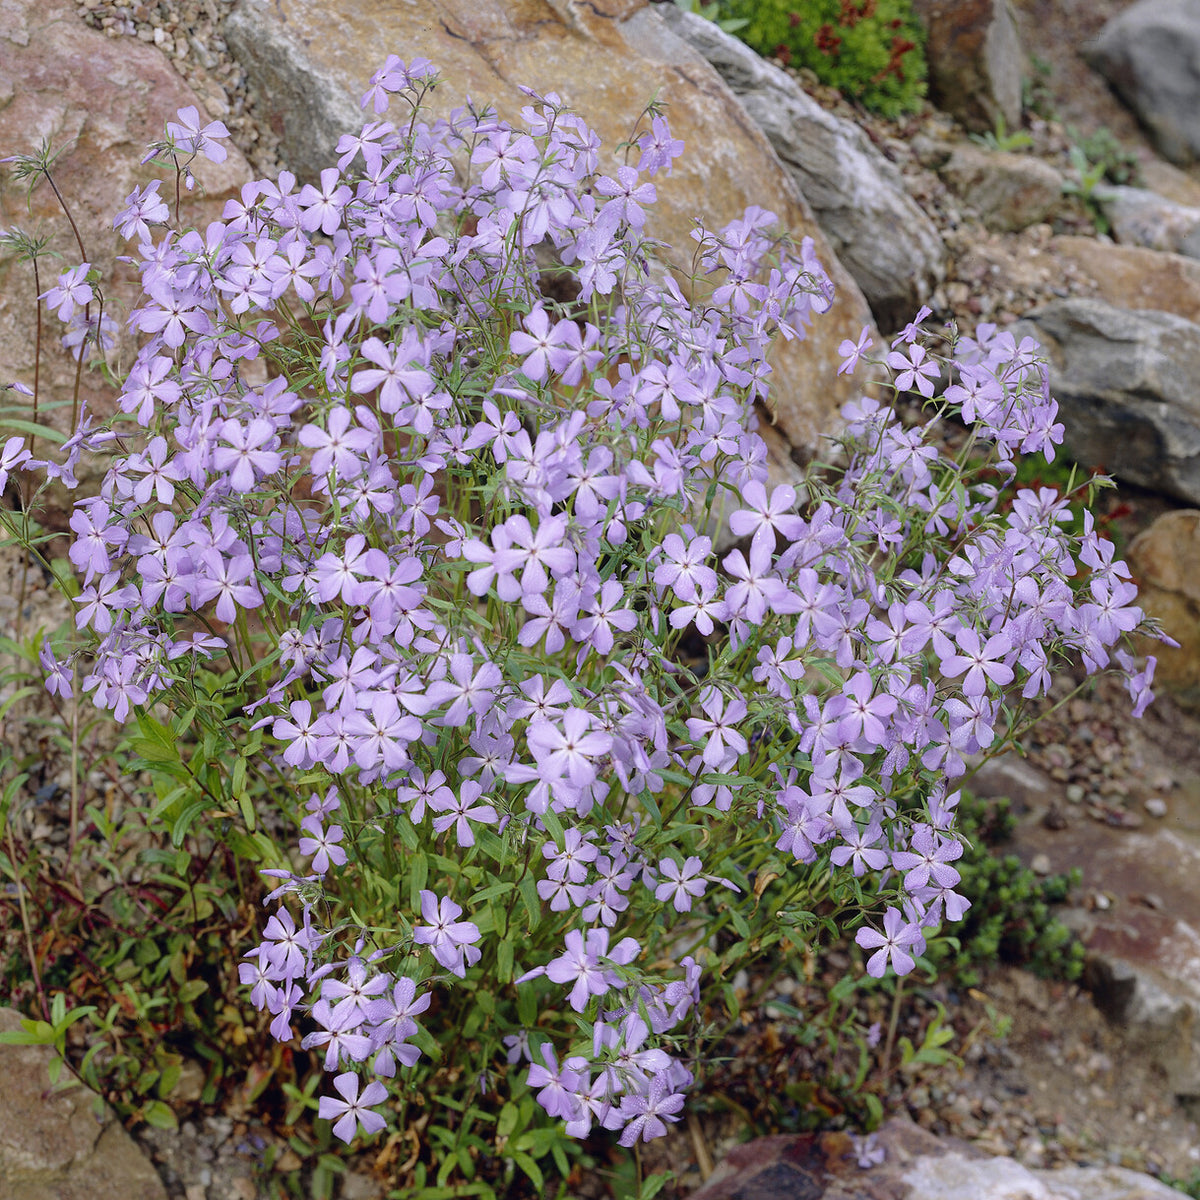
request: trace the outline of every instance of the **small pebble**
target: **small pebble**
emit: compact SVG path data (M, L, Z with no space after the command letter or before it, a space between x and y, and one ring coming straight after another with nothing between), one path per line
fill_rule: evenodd
M1051 861L1048 855L1044 853L1040 853L1034 856L1030 865L1032 871L1037 875L1046 876L1050 874L1052 869Z
M1147 813L1154 818L1163 818L1167 813L1167 804L1161 797L1153 796L1145 800L1144 807Z
M1068 802L1072 804L1079 804L1083 801L1085 793L1084 787L1077 783L1072 783L1065 789L1065 796Z

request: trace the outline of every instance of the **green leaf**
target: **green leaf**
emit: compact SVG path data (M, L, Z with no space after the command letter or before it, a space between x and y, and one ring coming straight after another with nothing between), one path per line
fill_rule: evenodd
M420 909L420 892L426 888L428 877L428 860L424 854L417 853L410 860L408 865L410 874L409 899L410 907L415 911Z
M186 807L175 821L171 833L172 844L177 847L181 846L186 837L192 825L206 810L208 806L206 801L195 801Z
M517 1127L520 1113L517 1106L510 1101L503 1106L497 1121L496 1133L499 1138L508 1138L513 1134Z
M248 793L244 792L238 794L238 804L244 820L249 831L253 833L256 828L256 814L253 805L253 801ZM239 762L244 762L244 760L239 760Z
M544 1180L541 1170L530 1156L520 1151L515 1151L512 1155L513 1160L531 1181L537 1189L541 1190L544 1186Z
M497 981L503 984L510 982L513 977L514 953L513 943L510 938L504 938L497 947Z
M2 418L0 422L0 429L11 430L16 433L21 433L50 441L60 445L67 440L67 435L52 428L29 421L15 418Z
M168 1105L160 1100L154 1100L145 1105L142 1111L143 1119L154 1128L166 1130L176 1130L178 1126L176 1115Z
M526 875L521 880L518 886L528 919L529 927L531 931L536 928L540 921L541 913L541 901L537 894L535 881L532 876Z
M149 763L162 764L181 763L181 757L177 744L165 745L148 738L129 738L129 744L134 753Z
M536 1024L538 1016L538 1005L531 984L522 986L517 988L517 1004L518 1016L523 1026L530 1029Z
M181 1003L186 1004L192 1003L201 995L208 990L208 984L205 980L193 979L185 983L180 987L178 995Z
M643 1181L638 1200L651 1200L669 1182L673 1180L673 1172L663 1172L651 1176Z
M0 1033L0 1044L19 1045L53 1045L56 1039L56 1034L54 1026L43 1020L21 1019L22 1029Z

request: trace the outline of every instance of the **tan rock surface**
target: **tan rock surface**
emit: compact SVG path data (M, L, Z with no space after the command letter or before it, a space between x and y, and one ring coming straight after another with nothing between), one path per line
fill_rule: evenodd
M1167 310L1194 322L1200 322L1200 260L1176 254L1137 247L1115 245L1090 238L1065 236L1053 239L1050 250L1076 265L1095 284L1095 296L1119 308Z
M4 1046L0 1046L0 1089L6 1110L0 1124L0 1200L165 1200L166 1191L155 1171L111 1112L102 1108L99 1120L93 1108L94 1094L81 1087L49 1094L48 1062L54 1052L47 1046ZM21 1014L5 1007L0 1010L0 1032L21 1029Z
M1181 644L1178 650L1152 643L1142 647L1143 652L1154 653L1158 659L1154 684L1168 689L1191 708L1200 705L1200 510L1184 509L1165 513L1133 541L1128 556L1139 585L1139 604L1151 615L1159 618L1165 631Z
M138 166L148 143L163 136L165 121L175 119L178 108L201 104L157 48L132 39L111 40L83 25L71 0L0 0L0 156L34 152L45 139L53 150L66 149L54 168L54 180L70 205L92 262L109 278L117 253L129 253L113 230L113 217L134 187L158 177L155 168ZM15 380L33 384L36 319L32 268L0 252L0 386ZM54 285L56 273L78 263L80 255L53 193L44 183L33 192L31 210L26 205L24 187L11 180L8 167L0 167L0 228L16 227L52 236L51 246L64 257L41 262L41 290ZM223 200L250 178L249 167L231 145L227 161L219 166L204 160L196 165L197 195L185 195L180 215L186 221L206 223L219 217ZM54 316L44 312L43 413L52 402L61 405L54 418L61 429L68 425L76 366L59 345L62 329ZM106 288L106 311L122 324L139 290L128 268L122 268L113 286ZM80 395L93 407L102 409L114 394L97 373L84 370Z
M225 26L228 40L264 98L264 118L282 134L282 154L299 174L313 175L330 161L337 135L363 123L357 100L389 50L408 60L421 55L432 60L444 79L432 98L434 110L442 115L468 98L495 105L501 116L514 121L528 101L518 85L556 92L603 138L602 169L612 169L616 144L627 138L643 106L654 94L666 104L674 135L685 140L686 150L670 177L655 176L658 197L646 229L676 248L677 262L690 261L693 217L719 228L753 203L774 211L794 237L811 236L839 291L833 312L816 320L805 343L779 346L774 359L773 404L790 446L806 453L834 426L839 406L859 393L861 385L837 375L837 346L872 321L860 290L833 257L805 203L763 136L713 69L669 29L645 0L519 0L436 0L414 5L378 7L338 0L244 0Z

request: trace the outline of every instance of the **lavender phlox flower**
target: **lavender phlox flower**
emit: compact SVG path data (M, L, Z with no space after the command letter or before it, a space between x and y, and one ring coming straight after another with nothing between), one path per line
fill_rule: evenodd
M867 963L867 973L876 978L882 978L889 963L897 975L907 975L915 966L914 953L921 953L924 941L917 923L905 920L903 913L895 907L887 907L884 918L884 930L882 934L868 927L860 928L856 935L856 943L865 949L874 950Z
M712 546L711 540L702 536L695 536L695 531L689 527L682 534L669 533L661 543L662 560L654 571L653 581L661 590L669 587L685 602L694 601L706 589L711 596L715 591L718 581L717 573L708 564Z
M764 485L758 482L750 482L741 489L741 498L745 507L733 512L729 519L730 531L741 538L752 534L755 543L763 543L769 551L774 551L777 535L789 540L803 532L805 526L801 518L790 513L796 503L796 490L789 485L776 486L768 497Z
M122 237L128 240L136 237L140 243L149 242L151 237L149 225L164 223L169 219L169 209L157 192L163 181L155 180L143 187L137 187L125 198L126 207L114 217L113 226Z
M889 864L889 853L880 846L884 838L881 816L877 813L872 815L865 827L855 820L841 823L836 827L843 844L833 849L830 856L834 865L841 866L851 863L855 878L861 878L867 868L879 872Z
M447 970L460 977L465 977L466 967L474 965L482 954L474 944L482 937L475 923L458 921L464 910L448 897L439 898L431 891L423 888L420 894L422 915L425 924L413 925L413 937L417 944L430 946L436 960Z
M580 1105L575 1095L585 1077L581 1074L582 1060L568 1059L560 1069L552 1047L549 1043L543 1043L540 1049L543 1064L531 1062L526 1081L530 1088L537 1091L537 1101L551 1117L568 1121L578 1118Z
M858 671L842 686L842 694L846 700L844 712L838 726L838 734L852 741L860 739L871 747L883 746L887 733L888 721L899 705L895 696L885 693L874 694L874 683L867 671Z
M1007 633L996 634L983 641L976 630L970 627L961 627L954 636L960 653L943 657L940 664L942 673L952 679L966 672L961 686L964 695L968 697L983 696L990 683L1002 686L1013 681L1014 673L1006 660L1011 657L1012 645Z
M118 482L118 490L124 494L130 494L138 505L148 504L152 495L160 505L171 505L175 495L175 484L186 477L184 470L172 457L166 439L156 435L147 446L145 452L130 455L125 464L125 471L141 474L142 478L131 486L124 478Z
M272 978L276 973L265 955L265 947L259 946L244 956L258 961L239 963L239 982L250 989L249 995L251 1003L257 1010L262 1011L277 998L279 990Z
M936 362L926 360L926 351L921 344L913 344L909 346L907 354L897 351L893 351L887 355L887 365L897 372L895 385L899 392L903 392L915 389L925 398L932 398L934 393L934 382L940 374L940 370Z
M323 428L314 424L306 424L298 434L299 444L314 450L310 466L315 474L324 475L331 472L338 478L352 478L362 473L366 466L366 457L375 444L376 436L371 431L354 425L354 415L347 407L340 405L331 410Z
M283 754L284 761L303 770L309 768L316 762L321 746L319 717L314 716L311 703L307 701L292 701L289 706L290 717L275 717L272 729L273 737L289 743Z
M588 929L585 936L583 931L576 929L569 930L565 937L566 953L551 961L543 971L553 982L572 985L569 1001L575 1012L583 1012L591 997L603 995L620 983L620 976L601 961L606 960L622 965L630 964L640 951L638 943L632 938L624 938L609 952L609 929Z
M994 725L998 709L998 703L988 699L985 694L970 696L964 698L948 697L943 706L949 720L950 744L954 749L966 754L975 754L990 746L995 737ZM945 767L948 775L961 773L948 762Z
M472 655L457 652L449 657L449 678L430 683L425 695L431 709L449 702L449 706L437 721L448 728L465 725L470 718L484 716L494 704L496 691L503 681L502 673L494 663L488 661L478 664Z
M812 793L792 784L779 792L778 799L781 811L778 822L782 830L774 846L784 853L791 853L798 862L811 863L817 859L817 847L832 839L835 827L829 815L830 804L824 790L816 784Z
M561 848L554 842L547 842L542 845L541 854L548 860L547 875L552 880L566 880L574 884L582 884L587 878L589 865L595 862L599 852L591 840L596 836L592 830L583 832L571 826L564 831L564 842Z
M388 1078L394 1077L396 1061L409 1068L415 1066L420 1056L420 1049L406 1040L419 1030L414 1017L428 1009L432 998L428 992L417 996L417 983L406 975L395 980L390 994L383 994L371 1000L367 1006L367 1017L373 1046L376 1052L373 1067L376 1074Z
M303 998L303 990L297 983L286 981L267 996L267 1009L274 1016L268 1028L270 1033L277 1042L290 1042L295 1035L290 1023L293 1014Z
M854 372L861 357L873 344L870 334L870 325L864 325L857 340L845 339L839 344L838 353L843 361L837 372L838 375Z
M91 302L94 297L94 291L87 279L92 264L83 262L59 275L57 284L39 297L51 310L55 310L59 320L64 323L70 321L76 307L83 307Z
M1089 588L1093 601L1080 606L1078 610L1080 620L1090 626L1105 646L1114 644L1122 634L1132 631L1142 619L1142 609L1129 603L1137 597L1137 587L1131 582L1117 578L1107 579L1093 577L1089 582Z
M673 1091L667 1072L662 1072L651 1078L645 1095L635 1094L624 1096L621 1101L621 1115L628 1121L618 1143L626 1147L632 1146L639 1140L648 1141L666 1134L668 1122L676 1122L684 1103L684 1096Z
M789 657L793 650L793 639L789 635L780 638L774 646L766 645L760 647L757 657L757 665L752 672L752 678L757 682L766 684L772 692L785 700L792 695L791 684L803 678L806 670L804 659L800 657Z
M345 834L341 825L333 825L325 829L319 815L313 814L304 818L300 825L307 835L299 838L299 847L301 854L313 857L312 870L319 875L325 875L330 865L341 866L347 862L346 852L339 844Z
M891 346L893 350L897 349L901 343L911 344L918 338L922 336L923 332L920 328L921 323L932 314L932 310L927 306L922 305L915 316L897 335L892 341Z
M210 121L202 126L198 107L189 105L177 111L178 120L166 124L167 135L173 140L176 148L187 153L201 153L218 165L227 159L227 151L217 140L228 138L230 133L221 121Z
M932 606L919 599L908 601L904 608L904 615L909 625L901 640L901 648L906 655L916 655L931 641L935 655L942 661L954 656L956 651L953 639L963 625L957 613L958 601L953 592L948 590L940 590L932 597Z
M940 835L927 824L917 823L909 839L909 851L893 851L891 862L896 870L905 872L904 885L907 891L914 892L930 883L942 888L953 888L960 880L959 872L948 864L960 858L964 848L957 840Z
M590 783L596 776L596 765L594 760L608 753L613 743L611 735L593 730L593 718L587 710L573 706L567 709L559 722L539 721L530 724L526 731L526 742L539 767L554 776L564 775L575 785L581 787Z
M709 686L701 693L700 706L706 717L689 718L686 723L689 735L697 745L704 739L702 755L704 764L714 770L719 770L729 757L747 753L748 745L741 728L748 711L746 703L739 694L728 701L717 688Z
M432 811L444 814L433 819L434 832L442 833L453 827L457 843L461 848L475 845L475 836L470 824L471 820L494 825L500 818L492 804L479 803L481 797L485 800L490 798L483 796L483 789L476 781L467 780L460 784L460 789L457 797L448 789L442 789L428 801Z
M280 907L268 920L263 935L264 940L259 949L262 959L268 963L273 973L270 977L277 981L293 979L303 975L308 955L316 948L316 942L311 932L306 928L297 928L289 910Z
M26 439L19 435L8 438L0 455L0 492L6 488L10 473L17 470L30 461L32 456L25 444Z
M360 1077L352 1072L344 1072L334 1078L333 1083L341 1098L321 1096L317 1115L322 1119L334 1121L333 1131L343 1142L350 1143L356 1135L360 1126L368 1135L377 1133L386 1127L386 1120L371 1107L381 1103L387 1098L387 1088L377 1080L370 1082L359 1095Z
M130 585L120 586L120 572L110 571L96 584L87 584L73 601L79 606L76 616L76 629L90 626L99 633L106 633L113 628L113 612L126 609L133 605L139 597L138 589Z
M691 911L692 900L703 895L706 885L702 872L703 866L702 859L690 855L681 866L674 858L661 859L658 868L661 879L654 888L655 899L662 903L670 901L677 912Z
M375 999L388 988L392 978L386 974L369 974L366 964L356 955L346 963L346 981L342 982L327 976L321 981L321 1000L330 1005L327 1025L334 1031L356 1031L370 1019Z
M1127 675L1127 689L1134 703L1132 715L1136 718L1140 718L1149 704L1153 701L1154 694L1150 687L1155 671L1157 661L1154 656L1147 656L1143 669L1139 672L1134 672L1134 659L1125 651L1117 649L1116 654L1118 662Z
M409 818L415 824L419 824L424 818L426 807L436 800L439 804L451 801L454 795L446 783L446 776L440 771L435 771L427 778L421 769L413 769L408 776L408 782L396 790L397 803L410 805Z
M331 784L323 796L315 792L311 794L305 806L307 812L311 815L323 819L338 811L341 805L341 798L336 784Z
M672 174L673 167L672 160L682 154L684 149L684 141L672 137L667 120L661 116L654 116L651 121L651 129L640 136L638 143L642 153L636 169L651 177L665 166L668 176Z
M73 657L61 662L56 656L49 640L41 642L38 652L38 659L45 676L45 684L47 691L64 699L73 697Z

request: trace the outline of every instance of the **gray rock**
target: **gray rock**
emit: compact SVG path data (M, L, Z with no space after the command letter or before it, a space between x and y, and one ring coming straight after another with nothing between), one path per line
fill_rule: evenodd
M1029 1168L1008 1157L990 1156L950 1139L941 1139L902 1118L891 1118L869 1140L835 1133L768 1136L735 1148L691 1200L789 1200L799 1197L826 1200L863 1200L867 1197L911 1197L925 1200L1176 1200L1180 1194L1148 1175L1118 1167L1072 1167L1055 1170Z
M1183 166L1200 158L1200 6L1192 0L1142 0L1110 21L1098 37L1084 49L1084 56L1109 82L1146 127L1164 157Z
M936 228L909 195L898 169L875 148L859 127L824 110L784 71L772 65L714 23L665 4L661 8L666 24L708 60L738 97L792 175L843 265L855 278L885 333L906 323L943 277L947 251Z
M1114 239L1119 243L1200 258L1200 208L1178 204L1147 189L1121 186L1104 189L1097 193L1097 199L1104 214L1111 226Z
M163 1182L113 1114L102 1106L92 1092L82 1087L50 1092L47 1066L54 1053L49 1047L0 1045L0 1093L4 1098L4 1114L0 1124L0 1200L95 1200L112 1197L122 1200L167 1200ZM0 1008L0 1032L20 1030L21 1014L11 1008Z
M969 130L984 132L993 130L1001 116L1009 128L1017 128L1021 118L1022 77L1025 73L1024 56L1008 0L915 0L914 11L925 27L930 99L936 106L951 114Z
M1015 232L1042 221L1062 201L1063 181L1057 170L1041 160L1020 154L991 151L965 143L956 148L940 172L944 181L978 216L989 229L1004 232Z
M1200 375L1200 325L1170 313L1117 308L1098 300L1063 300L1035 311L1012 327L1016 337L1031 336L1040 341L1050 363L1050 384L1065 423L1067 448L1076 460L1088 466L1101 466L1121 479L1195 503L1200 502L1200 395L1195 384Z
M1018 811L1040 810L1046 806L1055 791L1056 784L1038 768L1014 751L984 762L967 781L965 787L981 798L1008 798Z

